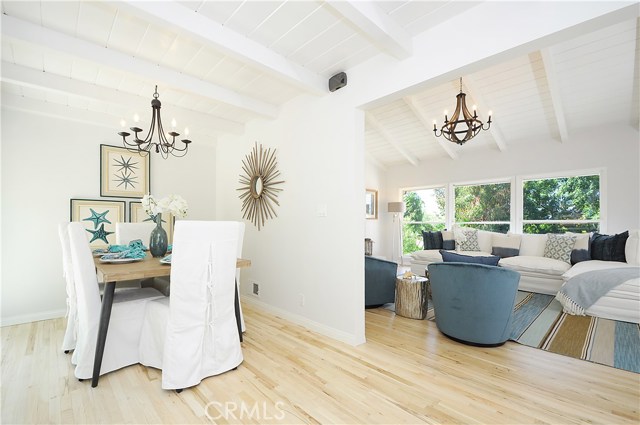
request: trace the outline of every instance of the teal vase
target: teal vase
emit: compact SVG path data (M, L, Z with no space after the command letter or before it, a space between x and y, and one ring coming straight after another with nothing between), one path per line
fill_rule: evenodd
M156 222L156 227L151 231L149 247L151 253L153 257L162 257L166 254L168 246L168 238L167 234L165 230L162 226L162 220L161 215L159 212L154 218L155 224Z

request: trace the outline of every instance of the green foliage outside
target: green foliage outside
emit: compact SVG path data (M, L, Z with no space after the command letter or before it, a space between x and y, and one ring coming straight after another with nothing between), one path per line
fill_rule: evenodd
M523 220L599 220L600 214L599 175L533 180L525 181L523 187ZM478 229L506 233L510 226L510 183L498 183L455 187L455 222ZM445 229L445 188L438 188L421 191L411 191L404 194L406 209L404 216L403 239L403 252L407 253L423 249L422 231L437 231ZM579 223L575 224L557 223L525 223L523 227L524 233L544 234L542 233L589 232L599 230L598 223ZM437 211L429 213L425 211L425 205L419 193L426 194L430 192L435 197ZM468 222L492 222L504 223L476 224Z
M598 220L600 216L600 202L599 179L598 175L584 176L535 180L525 181L523 187L523 220ZM525 223L523 227L524 233L562 233L567 231L576 232L589 232L598 230L598 223L562 224L543 223L539 224Z

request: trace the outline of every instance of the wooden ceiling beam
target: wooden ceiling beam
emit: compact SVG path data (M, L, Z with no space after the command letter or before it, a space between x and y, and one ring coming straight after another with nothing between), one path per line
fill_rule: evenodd
M404 101L421 123L427 131L432 132L431 124L424 114L424 113L417 104L413 96L407 96L403 98ZM442 139L434 136L435 139L439 146L447 153L450 158L455 160L459 157L457 153L449 142Z
M554 62L549 48L543 48L540 51L549 90L560 137L560 141L564 143L568 141L569 135L560 90L560 84L558 80Z
M378 120L372 114L368 112L365 116L366 123L371 126L371 128L378 132L385 140L388 143L392 146L410 163L417 167L419 160L410 154L395 140Z

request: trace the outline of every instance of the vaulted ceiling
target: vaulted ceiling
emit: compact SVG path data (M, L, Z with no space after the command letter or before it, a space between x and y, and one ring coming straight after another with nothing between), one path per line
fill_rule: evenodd
M136 112L141 117L143 129L150 113L149 103L157 84L164 113L176 118L178 130L188 125L193 139L213 140L224 133L241 134L246 123L259 118L275 119L282 104L301 94L327 95L327 79L383 53L400 60L410 57L412 38L443 22L470 11L481 2L437 1L226 1L201 0L176 2L2 1L2 104L6 107L97 124L118 131L121 119L130 120ZM495 124L463 147L433 137L433 120L442 126L443 110L453 110L460 83L457 78L443 84L430 85L366 111L365 141L368 158L382 167L417 163L436 156L454 158L479 149L505 150L510 146L537 138L567 141L576 132L594 125L619 124L638 126L638 88L639 29L637 14L629 19L492 66L461 75L469 106L476 103L482 120L491 108Z

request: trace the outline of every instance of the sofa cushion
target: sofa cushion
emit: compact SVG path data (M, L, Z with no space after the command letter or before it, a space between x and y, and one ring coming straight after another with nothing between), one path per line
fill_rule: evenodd
M439 250L434 249L432 250L423 250L412 252L410 255L412 259L419 263L424 263L426 264L434 262L441 262L442 260Z
M547 241L545 246L544 257L550 258L566 262L570 265L571 253L575 245L576 237L577 236L553 234L547 234Z
M515 256L512 257L500 259L499 264L500 266L517 271L538 273L559 276L566 272L571 267L569 263L563 261L545 257L533 256Z
M626 262L626 258L625 249L627 240L630 232L626 231L622 233L614 235L605 235L597 233L597 232L592 235L590 244L591 254L591 259L595 260L610 261Z
M453 262L470 263L497 266L500 259L500 257L496 256L465 255L449 251L441 250L440 253L444 262Z
M571 253L570 261L572 265L579 263L579 262L591 260L590 247L590 239L591 235L588 233L577 233L567 232L566 235L570 235L576 237L575 245Z
M498 234L494 234L492 237L492 255L498 256L502 258L506 258L515 256L519 255L521 240L522 239L521 235L511 234L506 235Z
M454 233L457 251L480 251L480 248L478 240L478 231L477 229L458 227L454 227Z
M443 243L442 249L449 250L454 250L455 248L455 243L454 232L452 231L448 231L444 230L446 231L442 231ZM440 261L442 260L437 260Z
M520 247L520 251L519 255L524 256L536 256L543 257L544 251L546 244L547 238L547 234L521 234L522 238ZM507 234L511 235L514 233L509 233Z
M562 275L563 280L566 281L573 277L583 273L588 272L599 270L610 269L615 268L634 267L633 265L616 262L609 261L593 260L584 261L577 264L572 267Z
M442 232L438 231L439 232L428 232L422 231L423 241L423 250L439 249L443 249L443 239Z

